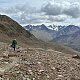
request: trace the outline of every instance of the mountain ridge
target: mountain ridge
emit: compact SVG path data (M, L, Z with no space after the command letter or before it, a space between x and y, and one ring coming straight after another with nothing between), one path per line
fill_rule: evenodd
M46 26L45 25L46 28L45 28L43 29L40 28L44 26L40 26L42 25L38 26L40 25L36 26L32 26L31 24L30 29L31 29L30 32L36 37L44 41L46 40L48 42L54 42L54 41L60 44L69 46L70 47L74 49L75 50L80 51L79 45L80 45L79 43L80 43L79 40L80 42L80 39L78 38L74 39L72 38L75 38L75 34L77 37L79 35L78 32L80 29L80 27L78 26L73 25L63 26L53 26L53 30L48 28L49 26L48 27ZM25 28L27 29L27 25ZM46 31L46 29L47 28L48 29ZM57 30L54 29L57 28ZM77 42L77 44L74 43ZM73 45L72 43L73 41Z

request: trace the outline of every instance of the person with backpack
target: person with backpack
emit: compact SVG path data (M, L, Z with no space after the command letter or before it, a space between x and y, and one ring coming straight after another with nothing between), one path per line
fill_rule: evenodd
M13 41L12 39L12 43L11 47L15 48L14 49L14 52L17 44L17 42L15 38Z

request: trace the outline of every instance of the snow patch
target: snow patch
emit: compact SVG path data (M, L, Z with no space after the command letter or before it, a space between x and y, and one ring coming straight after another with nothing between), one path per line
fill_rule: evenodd
M47 26L45 27L49 28L47 29L54 30L53 27Z
M55 27L54 30L57 31L58 31L58 27Z

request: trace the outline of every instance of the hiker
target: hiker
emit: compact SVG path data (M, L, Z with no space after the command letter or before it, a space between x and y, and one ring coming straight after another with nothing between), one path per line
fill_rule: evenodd
M14 52L17 44L17 42L15 38L13 41L12 39L12 43L11 47L15 48L14 49Z

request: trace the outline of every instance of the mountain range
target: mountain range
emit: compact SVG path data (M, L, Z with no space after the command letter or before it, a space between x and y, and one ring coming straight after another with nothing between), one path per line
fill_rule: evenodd
M50 42L54 42L54 41L60 44L62 44L72 48L75 50L80 51L80 33L79 35L80 31L80 27L78 26L73 25L63 26L58 26L52 25L54 26L49 25L51 26L46 26L43 24L41 25L36 26L28 25L23 27L28 30L30 32L36 37L39 39L43 40L44 41Z

